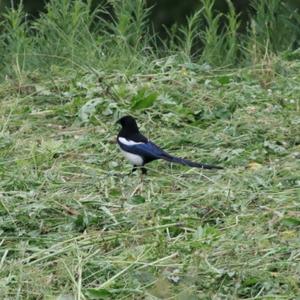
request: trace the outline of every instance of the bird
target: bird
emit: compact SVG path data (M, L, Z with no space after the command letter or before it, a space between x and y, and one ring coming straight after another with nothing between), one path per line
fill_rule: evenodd
M206 169L223 169L222 167L213 165L195 162L182 158L173 156L162 149L154 143L146 138L139 130L136 120L130 115L127 115L120 118L117 122L122 127L117 136L117 142L119 146L121 151L125 157L133 166L132 173L138 169L136 168L141 168L142 174L146 174L147 172L145 165L155 160L161 159L169 162L197 168Z

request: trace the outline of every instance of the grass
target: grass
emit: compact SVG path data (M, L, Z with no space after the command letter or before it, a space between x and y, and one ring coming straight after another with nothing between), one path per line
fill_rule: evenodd
M114 2L115 14L98 29L89 11L89 3L51 0L46 14L28 24L21 8L7 12L1 24L0 55L1 59L0 114L0 294L3 299L245 299L298 299L300 292L300 241L299 237L300 217L299 119L300 73L299 50L291 51L288 45L296 39L298 29L291 32L291 27L280 26L281 43L274 42L277 20L287 15L275 13L280 4L277 0L267 2L272 12L268 17L269 31L264 31L266 8L263 4L246 37L236 36L240 21L229 0L228 25L221 34L217 29L219 19L224 16L212 14L213 0L203 1L205 8L188 18L187 26L173 29L168 42L162 41L160 49L153 47L154 39L146 28L149 11L144 9L142 1ZM150 164L147 177L142 181L139 173L128 176L131 167L123 158L115 142L119 128L114 122L125 114L135 115L143 133L172 154L203 162L222 165L226 169L219 171L203 171L158 161ZM200 40L206 46L196 56L193 50ZM209 24L201 32L201 21ZM277 48L283 46L286 51L278 53ZM235 64L243 56L242 64Z
M299 203L299 62L274 58L268 64L247 68L200 71L190 64L162 71L170 59L153 62L160 66L154 74L137 73L129 77L114 72L103 77L92 73L44 79L23 79L22 86L12 79L1 83L1 137L0 141L1 201L1 276L0 287L2 298L9 299L209 299L215 298L266 299L295 299L300 292L299 280L299 228L300 224ZM130 166L123 159L114 141L119 128L114 125L119 116L130 113L136 116L144 133L172 153L199 161L217 163L225 167L224 171L210 172L157 162L149 164L149 174L142 182L138 174L129 176Z

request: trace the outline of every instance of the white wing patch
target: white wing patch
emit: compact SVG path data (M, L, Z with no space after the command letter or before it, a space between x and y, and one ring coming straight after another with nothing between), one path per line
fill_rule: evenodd
M138 166L143 165L143 158L141 156L127 152L121 149L120 149L122 153L125 157L125 158L129 160L131 164L136 165ZM120 137L119 139L121 139Z
M125 139L127 138L119 137L118 139L120 143L128 146L133 146L139 144L145 144L142 142L137 142L130 140Z

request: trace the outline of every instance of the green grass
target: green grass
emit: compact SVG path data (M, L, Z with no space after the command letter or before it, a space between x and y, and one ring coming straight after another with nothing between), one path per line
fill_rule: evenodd
M111 22L101 19L96 27L95 12L90 12L90 2L51 0L45 14L33 22L28 22L21 8L7 11L0 24L0 289L1 299L170 299L182 300L203 299L297 299L300 294L300 200L300 117L300 71L299 50L291 50L299 35L299 19L296 13L289 15L277 0L262 2L244 37L237 34L240 22L230 1L228 16L214 15L212 0L203 1L204 8L188 18L186 27L172 28L167 41L157 41L147 28L149 11L145 9L142 1L113 1L114 13ZM115 122L126 113L136 117L143 133L172 154L201 162L223 165L226 169L219 171L204 171L157 161L149 165L148 175L142 181L140 174L127 175L132 168L123 158L116 144L116 136L119 129ZM223 31L219 32L219 20L224 17L229 22ZM193 49L202 44L198 52ZM108 13L101 6L102 14Z
M175 65L171 57L153 62L153 71L128 75L117 72L103 74L87 73L67 73L46 80L43 76L23 77L21 81L8 79L0 84L0 133L0 206L1 238L0 261L1 270L0 293L3 299L294 299L300 294L299 277L300 260L299 145L299 80L300 62L273 57L265 63L249 68L204 70L204 66L193 64ZM118 117L128 113L136 116L143 132L171 153L199 161L220 164L226 168L221 171L201 171L159 161L149 165L149 174L142 182L139 174L127 176L131 166L123 159L114 141L119 128L114 124Z
M250 4L255 12L249 13L249 22L241 27L241 19L231 1L227 0L228 10L227 14L215 11L215 0L201 0L199 9L186 18L186 23L179 26L175 23L172 28L166 29L167 38L162 39L152 30L150 21L151 9L146 7L146 0L130 0L126 1L112 0L105 6L103 1L99 1L99 6L92 10L92 1L73 0L49 0L44 11L36 20L31 20L24 11L21 4L16 8L0 12L0 79L17 77L21 82L24 75L39 73L49 77L58 76L67 69L74 73L79 71L90 72L94 70L111 73L113 69L127 76L137 73L151 73L158 68L152 62L161 58L173 56L173 61L169 60L169 66L164 66L168 69L171 66L189 62L217 67L247 66L259 64L268 57L286 52L287 55L293 55L293 51L299 47L300 33L300 20L298 11L279 0L252 0Z

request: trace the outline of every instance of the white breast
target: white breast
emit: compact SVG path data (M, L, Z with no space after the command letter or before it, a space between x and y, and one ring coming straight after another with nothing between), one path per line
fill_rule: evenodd
M123 154L125 157L125 158L129 160L131 164L136 165L138 166L143 165L143 160L141 156L127 152L121 149L120 149Z

